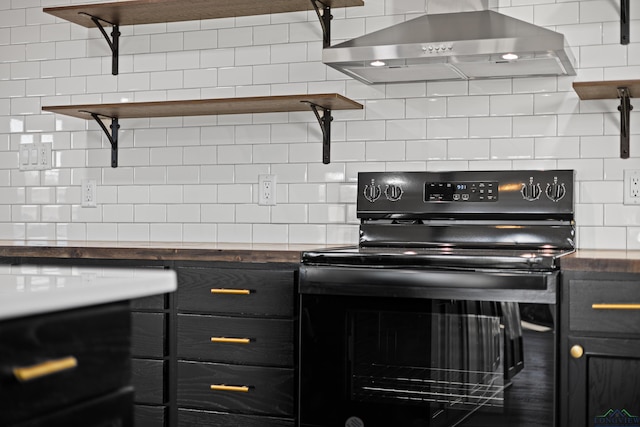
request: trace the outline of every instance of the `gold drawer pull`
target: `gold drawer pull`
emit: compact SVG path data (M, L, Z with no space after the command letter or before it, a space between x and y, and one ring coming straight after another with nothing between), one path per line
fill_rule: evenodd
M248 295L252 292L251 291L246 289L238 289L218 288L214 288L210 290L212 294L233 295Z
M251 340L250 338L239 338L217 337L211 337L211 342L216 343L227 343L244 344L248 344L252 341Z
M597 310L640 310L640 304L607 304L601 303L603 304L592 304L592 309Z
M243 392L245 393L249 392L249 387L247 386L232 386L221 384L215 384L210 386L210 390L221 391Z
M62 359L51 360L34 365L25 367L18 367L13 369L13 373L17 380L24 382L38 378L50 375L67 370L71 369L76 367L78 363L76 358L72 356L61 358Z

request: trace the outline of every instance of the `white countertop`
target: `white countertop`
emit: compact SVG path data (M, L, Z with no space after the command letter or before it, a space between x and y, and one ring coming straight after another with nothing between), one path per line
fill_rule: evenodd
M175 272L171 270L144 268L111 268L43 266L11 266L1 265L0 270L0 320L69 309L137 298L175 291L177 287L177 280Z

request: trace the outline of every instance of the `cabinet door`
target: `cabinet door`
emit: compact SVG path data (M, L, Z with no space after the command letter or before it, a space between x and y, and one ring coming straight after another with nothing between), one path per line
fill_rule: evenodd
M568 368L568 376L569 380L567 417L569 422L567 427L596 427L608 425L640 425L640 340L571 337L569 341L569 348L578 353L569 357ZM581 353L576 346L582 348L583 354L576 358Z

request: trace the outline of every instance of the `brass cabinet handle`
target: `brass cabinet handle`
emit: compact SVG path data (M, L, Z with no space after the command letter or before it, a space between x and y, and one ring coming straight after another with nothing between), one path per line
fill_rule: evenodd
M240 338L218 337L211 337L211 342L216 343L227 343L244 344L248 344L252 341L251 340L250 338Z
M570 352L571 356L575 359L577 359L581 358L584 354L584 350L582 346L578 345L575 345L571 347Z
M592 304L592 309L597 310L640 310L640 304L608 304L602 303L600 304Z
M210 385L210 390L221 391L243 392L245 393L249 392L249 387L247 386L232 386L221 384L213 384L215 385Z
M247 289L239 289L219 288L215 288L211 289L211 294L235 295L248 295L252 292L251 291Z
M24 382L38 378L50 375L67 370L71 369L76 367L78 363L76 358L72 356L64 358L46 361L38 364L24 367L17 367L13 369L13 374L18 381Z

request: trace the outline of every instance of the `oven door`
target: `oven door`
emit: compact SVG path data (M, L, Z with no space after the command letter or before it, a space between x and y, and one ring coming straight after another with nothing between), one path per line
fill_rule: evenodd
M353 427L510 426L549 427L555 425L555 291L558 273L483 272L302 266L300 278L300 427Z

